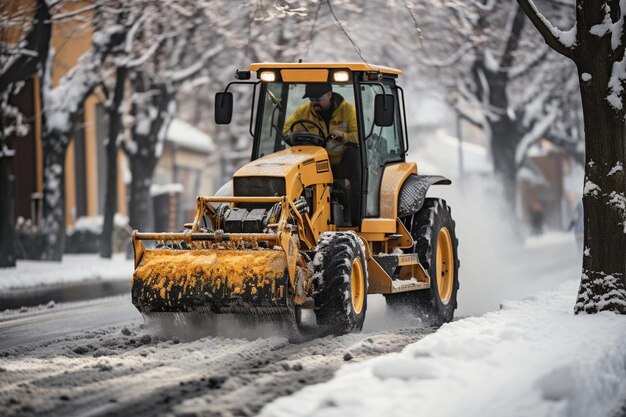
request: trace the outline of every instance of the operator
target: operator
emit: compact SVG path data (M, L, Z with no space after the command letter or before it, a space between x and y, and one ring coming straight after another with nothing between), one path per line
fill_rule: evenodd
M360 181L361 175L360 155L358 147L358 137L356 111L355 106L347 101L339 94L332 91L332 85L328 83L308 83L303 98L309 98L309 102L302 103L284 124L283 133L289 132L293 122L299 119L310 120L320 125L324 130L318 134L329 139L325 146L329 156L334 179L339 180L347 179L349 183L347 191L349 196L345 213L350 213L352 225L358 226L361 191ZM296 125L293 130L298 132L317 129L313 125L304 123Z
M325 131L319 132L320 136L332 138L326 146L332 167L339 165L346 148L346 143L351 143L358 146L358 140L356 110L354 106L346 101L341 95L332 91L332 85L328 83L311 83L306 85L305 93L302 99L309 98L310 101L299 106L294 113L285 123L283 132L287 133L295 120L302 119L310 120L320 125ZM299 124L293 130L297 132L305 130L305 125L308 130L314 130L313 125Z

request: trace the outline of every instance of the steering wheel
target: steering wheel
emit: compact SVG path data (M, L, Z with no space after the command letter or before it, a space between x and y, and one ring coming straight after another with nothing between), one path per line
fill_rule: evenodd
M308 119L298 119L293 122L289 129L289 131L285 137L285 141L289 146L305 145L324 146L328 139L321 136L323 129L318 123ZM318 129L319 134L316 134L310 131L306 126L307 123ZM293 130L296 125L301 125L305 130L305 132L294 132Z

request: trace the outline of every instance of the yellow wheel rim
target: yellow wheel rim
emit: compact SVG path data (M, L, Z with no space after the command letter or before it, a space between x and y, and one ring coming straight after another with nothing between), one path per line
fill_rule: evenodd
M353 309L356 314L360 314L362 310L364 305L365 296L365 286L362 266L359 258L355 258L352 265L351 278L351 300Z
M438 293L443 304L448 304L452 296L454 280L454 255L451 236L449 231L446 227L442 227L439 232L437 242L437 249L436 268Z

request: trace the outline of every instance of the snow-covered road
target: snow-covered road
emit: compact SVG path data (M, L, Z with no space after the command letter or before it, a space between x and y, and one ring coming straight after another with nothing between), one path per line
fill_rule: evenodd
M199 337L198 329L177 327L174 332L145 325L127 297L113 297L94 301L57 305L52 308L32 308L25 312L9 311L0 315L0 415L45 415L60 416L83 415L144 415L183 414L200 410L207 416L254 415L266 404L279 397L291 394L305 386L329 380L338 368L348 360L356 362L386 353L399 351L405 346L418 340L432 331L416 327L385 329L389 324L380 300L375 300L369 332L338 337L311 338L301 343L293 343L281 335L258 338L242 338L246 330L236 327L233 322L226 325L233 338L209 336Z
M130 302L129 295L115 297L103 298L94 301L73 303L56 306L52 303L48 306L44 306L26 309L26 311L14 310L0 315L0 351L34 342L41 342L83 331L97 329L104 326L118 325L142 318L140 314Z
M217 416L254 415L266 404L296 392L305 386L329 380L346 361L358 362L387 353L400 351L406 346L418 341L433 330L420 328L418 320L388 315L382 296L370 296L364 333L343 336L316 338L312 334L303 343L292 343L283 335L271 335L275 329L259 329L256 334L234 322L225 322L216 337L194 329L177 326L166 330L146 325L126 295L90 301L29 308L25 311L11 310L0 314L0 415L213 415ZM578 258L571 235L556 234L528 240L524 244L489 257L468 248L462 261L463 280L459 294L459 316L476 315L499 309L501 301L530 295L578 274ZM485 244L482 251L490 250L490 244Z

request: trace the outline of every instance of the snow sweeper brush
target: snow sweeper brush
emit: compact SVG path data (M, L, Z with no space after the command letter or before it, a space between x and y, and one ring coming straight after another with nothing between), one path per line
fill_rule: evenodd
M133 233L136 266L132 282L132 301L142 313L206 311L217 313L248 313L261 310L274 312L288 309L288 287L289 281L288 252L282 249L281 242L291 249L291 258L295 258L295 253L290 235L282 233L269 234L257 233L232 233L200 231L198 224L194 223L189 231L182 233ZM201 219L213 203L234 198L198 198ZM285 200L281 198L252 198L251 202L273 202L274 213L278 213ZM157 249L146 249L141 241L158 240ZM225 211L226 206L221 206L220 210Z
M134 274L132 289L133 303L143 312L185 312L197 310L210 310L217 313L231 312L250 312L257 309L287 309L287 288L288 278L285 254L278 250L208 250L204 249L186 250L165 249L161 250L146 251Z

